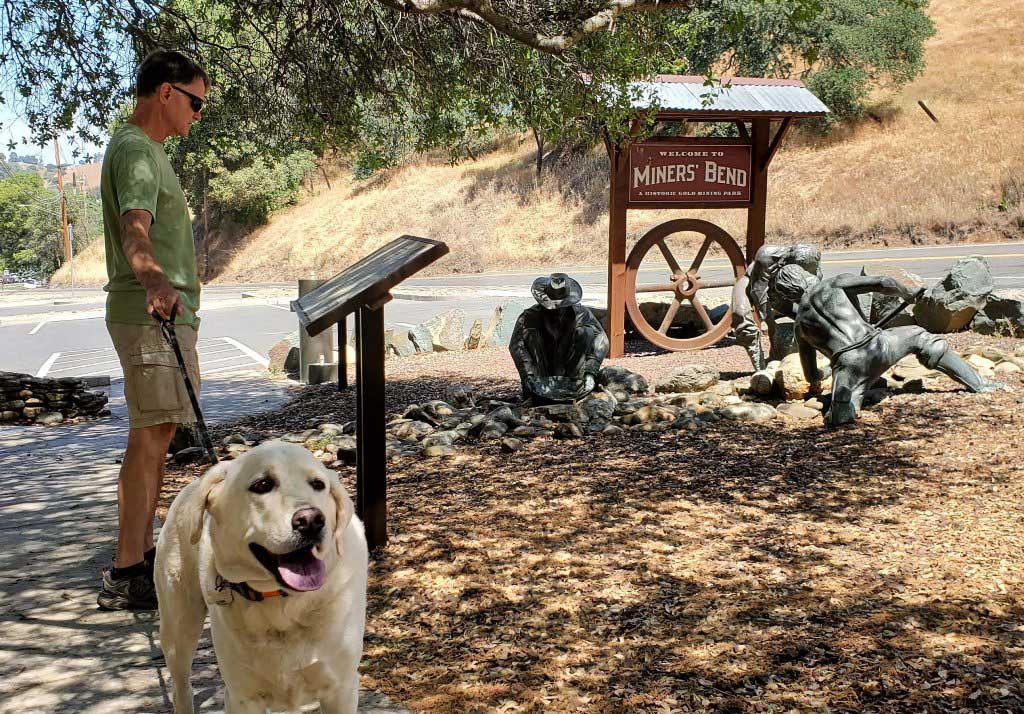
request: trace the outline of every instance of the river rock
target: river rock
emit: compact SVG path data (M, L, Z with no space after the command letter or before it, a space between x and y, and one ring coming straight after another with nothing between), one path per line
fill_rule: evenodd
M205 450L201 447L188 447L174 453L173 460L179 464L187 464L195 462L203 458L205 454Z
M448 385L445 390L445 401L457 409L472 409L475 405L475 398L476 394L472 385L461 383Z
M578 424L571 422L557 424L554 434L554 437L562 439L573 439L582 437L584 433L582 429Z
M817 418L821 415L819 410L812 409L803 404L796 402L787 402L780 404L777 408L777 412L788 418L800 420L805 420Z
M691 364L685 366L667 380L656 387L656 392L663 393L701 392L717 384L719 377L718 369L706 364Z
M817 356L818 369L825 373L830 375L812 389L812 385L805 378L800 359L798 354L792 354L786 356L782 361L778 374L778 388L786 400L802 400L811 393L829 392L832 385L829 363L825 357L819 354Z
M721 417L734 421L742 422L761 423L765 423L771 421L777 417L777 410L770 405L757 402L746 402L744 403L731 405L721 408L718 412Z
M513 453L523 449L523 442L516 438L506 437L501 440L500 448L503 453Z
M653 422L671 422L675 420L679 412L677 408L673 408L655 405L647 405L626 416L622 419L623 423L628 425L652 423Z
M995 365L994 372L999 375L1003 375L1017 373L1022 371L1022 368L1014 362L1005 361Z
M913 313L916 323L930 332L941 334L960 330L971 322L977 312L985 307L994 287L994 283L989 266L983 257L972 256L958 260L942 281L928 289L922 298L914 307Z
M62 423L65 418L61 412L45 411L38 415L35 419L36 423L44 425L54 425Z
M406 440L411 439L418 440L434 431L434 427L422 421L410 420L401 424L392 431L393 435L399 439Z
M431 458L452 457L457 455L457 450L453 445L436 444L422 448L421 455L427 458Z
M619 366L611 365L602 368L598 375L598 382L620 402L627 401L636 395L646 394L650 389L648 381L641 375Z
M595 422L603 422L611 420L614 414L617 401L609 392L600 392L593 394L577 403L577 408L585 415L588 421Z

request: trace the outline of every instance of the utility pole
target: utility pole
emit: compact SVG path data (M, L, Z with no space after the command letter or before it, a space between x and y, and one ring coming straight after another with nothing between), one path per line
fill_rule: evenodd
M71 261L71 247L68 226L66 197L64 191L62 169L59 152L59 143L56 134L54 138L55 160L57 171L58 185L61 203L61 216L63 236L64 256L65 262Z

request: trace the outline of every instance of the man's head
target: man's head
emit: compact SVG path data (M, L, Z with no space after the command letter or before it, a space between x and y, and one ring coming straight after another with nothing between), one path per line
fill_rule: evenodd
M787 250L784 260L785 263L799 266L812 275L818 275L821 256L820 250L816 246L807 244L796 244Z
M192 123L199 120L210 82L206 72L184 54L175 51L157 50L146 57L139 67L136 77L136 93L139 106L147 105L148 109L158 115L168 131L168 136L178 135L187 136Z
M773 286L775 294L791 302L798 303L803 296L804 292L818 281L817 277L795 263L785 266L778 272L773 281Z

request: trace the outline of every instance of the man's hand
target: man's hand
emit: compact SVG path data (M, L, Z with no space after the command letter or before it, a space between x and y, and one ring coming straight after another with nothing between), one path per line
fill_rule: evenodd
M593 392L596 385L595 377L589 373L584 376L583 385L584 393L589 393Z
M146 287L147 305L147 314L151 314L155 311L165 319L170 319L173 310L177 314L182 314L184 310L177 290L173 288L167 279L161 276L161 279Z

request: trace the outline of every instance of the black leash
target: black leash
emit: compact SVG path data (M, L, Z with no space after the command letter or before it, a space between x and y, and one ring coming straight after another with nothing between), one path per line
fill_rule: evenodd
M212 444L193 386L189 377L175 332L175 319L177 311L177 303L170 309L170 319L163 319L155 309L150 315L159 323L164 338L173 351L193 409L204 448L207 453L211 463L215 465L219 461Z

